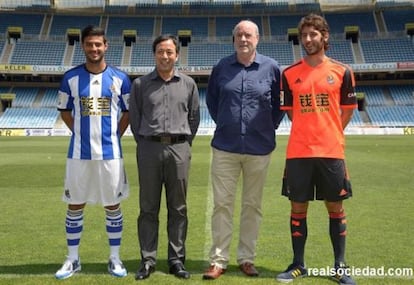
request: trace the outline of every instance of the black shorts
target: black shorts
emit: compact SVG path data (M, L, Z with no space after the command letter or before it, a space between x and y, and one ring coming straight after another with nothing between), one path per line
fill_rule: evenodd
M322 158L296 158L294 159L287 159L285 167L282 188L282 195L287 196L291 201L298 202L305 202L316 199L329 201L331 202L343 200L352 196L352 190L351 185L345 164L344 159Z

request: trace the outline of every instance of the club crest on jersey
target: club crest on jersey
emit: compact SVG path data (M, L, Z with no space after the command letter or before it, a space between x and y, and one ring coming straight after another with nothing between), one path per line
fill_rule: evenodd
M111 85L110 89L113 94L117 94L117 89L115 85Z
M335 83L334 79L332 75L328 75L327 78L327 79L328 84L332 84L331 85Z

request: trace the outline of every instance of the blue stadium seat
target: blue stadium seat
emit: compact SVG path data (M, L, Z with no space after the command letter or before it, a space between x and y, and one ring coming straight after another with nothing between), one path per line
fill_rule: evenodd
M162 22L162 33L168 33L176 35L178 30L192 30L192 36L203 37L208 37L208 17L163 17Z
M15 48L10 60L10 64L35 65L62 65L66 46L66 42L56 41L30 41L20 40L15 43Z
M292 42L273 42L271 43L267 42L263 43L263 42L258 44L257 48L258 52L259 52L270 57L274 59L281 65L289 65L293 63L294 62L294 58Z
M152 37L154 28L154 17L150 16L151 17L125 17L109 16L108 21L107 31L106 33L108 37L122 37L123 33L123 30L133 30L137 31L137 36L148 37Z
M0 39L0 60L1 58L1 57L5 43L6 42L2 39Z
M206 92L207 92L206 88L202 87L203 88L199 88L200 104L200 128L215 128L215 124L210 115L206 104Z
M152 51L152 45L148 43L136 43L132 44L132 52L130 65L133 66L155 66L154 55Z
M358 92L364 92L365 94L365 100L368 106L382 106L387 105L387 101L384 94L383 87L384 86L361 86L357 85L356 90Z
M393 99L396 105L409 105L413 106L413 114L414 112L414 85L392 85L388 87L390 92L390 95Z
M407 38L388 38L384 39L382 38L380 39L361 39L360 42L364 58L366 63L394 62L401 62L414 61L414 46L411 40Z
M413 106L367 106L366 110L371 120L372 125L377 126L399 127L412 126L414 121L414 117Z
M23 27L23 33L26 34L39 35L41 30L42 25L44 16L43 14L29 14L7 13L1 13L0 16L1 20L0 21L0 33L2 34L7 32L7 28L11 26Z
M297 28L298 23L303 15L279 15L277 16L270 16L269 18L269 22L271 33L271 35L276 36L287 36L287 33L288 29L293 28Z
M42 107L47 107L54 108L56 107L58 102L58 98L57 94L58 92L58 88L46 88L43 96L41 100L40 105Z
M82 29L88 25L94 25L98 26L100 22L100 16L89 16L61 15L55 14L52 21L49 35L53 35L64 36L66 35L67 29L71 28L78 29Z
M191 43L188 48L189 53L188 56L188 66L212 66L216 64L218 60L225 56L232 54L234 51L234 46L230 43Z
M7 108L3 115L0 118L0 128L53 128L56 121L58 117L58 112L56 108Z
M351 40L330 40L329 48L326 53L327 55L328 56L332 58L347 64L351 64L355 62L354 59Z
M364 12L360 13L356 12L350 13L326 13L324 15L330 26L330 32L339 34L344 33L345 26L358 26L361 33L378 33L377 29L373 14L373 12Z
M405 24L408 23L414 23L414 8L412 9L405 9L401 10L390 9L386 9L382 11L383 16L387 29L388 32L399 31L405 31Z
M16 87L12 89L12 93L15 93L16 95L15 99L13 100L12 105L14 107L31 107L34 102L39 90L38 88L30 87Z
M357 127L365 125L362 119L359 111L358 110L354 110L352 118L348 125L348 126L353 127Z

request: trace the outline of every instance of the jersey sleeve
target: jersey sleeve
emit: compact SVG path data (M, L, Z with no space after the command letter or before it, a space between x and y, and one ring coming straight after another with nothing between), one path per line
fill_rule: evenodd
M292 93L290 89L288 81L284 72L283 71L281 79L280 98L280 109L283 110L291 110L293 106L293 98Z
M121 110L124 112L128 111L129 109L130 94L131 86L131 82L128 76L129 75L125 75L124 80L123 78L123 83L121 87Z
M353 107L357 104L357 100L355 90L355 82L353 73L351 69L350 68L346 68L344 73L343 78L340 94L340 105L343 107Z
M73 97L71 96L71 92L68 80L66 76L64 76L61 82L58 92L58 99L57 108L59 111L72 110L73 108Z

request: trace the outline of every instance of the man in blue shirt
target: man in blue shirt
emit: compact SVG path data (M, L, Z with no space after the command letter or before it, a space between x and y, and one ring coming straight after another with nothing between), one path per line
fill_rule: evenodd
M233 214L238 180L242 172L243 178L239 241L237 252L237 261L242 272L248 276L259 276L258 272L254 266L254 261L259 228L262 217L261 207L263 189L272 152L276 147L275 132L284 114L279 108L280 78L280 68L275 60L260 54L256 50L259 39L259 28L253 21L243 20L236 25L233 31L235 53L221 59L213 69L208 84L206 102L211 116L216 124L216 128L212 142L212 154L211 177L214 199L214 206L211 223L212 227L212 247L210 253L210 265L203 275L203 279L216 279L225 273L229 260L229 251L233 228Z

